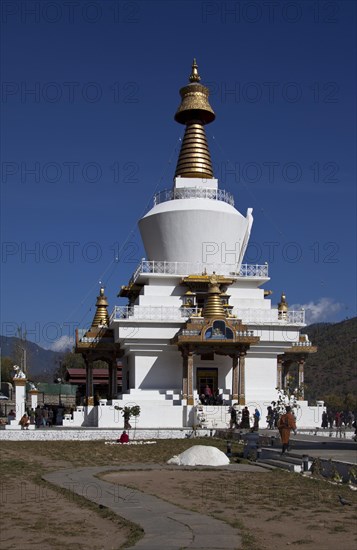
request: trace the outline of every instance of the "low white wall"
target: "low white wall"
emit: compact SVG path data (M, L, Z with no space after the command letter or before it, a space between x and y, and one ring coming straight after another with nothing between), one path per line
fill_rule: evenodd
M100 429L84 428L76 429L54 428L26 431L24 430L14 431L0 430L0 441L81 441L102 440L115 441L121 434L122 429ZM128 430L130 440L134 441L160 439L184 439L192 434L192 429L188 428L176 429L144 429ZM327 430L323 431L305 430L298 430L298 434L316 435L327 438L331 437L340 438L339 432ZM201 429L196 431L196 437L215 436L216 432L214 429ZM346 433L342 433L342 438L351 439L354 437L354 431L346 429Z
M149 429L156 428L174 428L178 429L197 424L195 416L195 410L193 406L187 406L185 401L182 405L177 405L163 395L158 399L154 397L154 390L152 398L140 398L140 393L134 391L133 395L125 395L125 399L115 400L114 404L95 407L82 407L74 413L72 421L64 419L63 426L69 428L90 427L123 429L124 423L122 411L115 409L114 405L121 407L139 405L141 410L139 418L132 417L130 421L132 427ZM309 406L307 401L300 401L297 413L297 425L298 429L308 428L313 429L321 427L322 414L326 407L315 407ZM229 424L230 416L228 404L227 406L208 406L203 408L209 427L218 428L226 428ZM270 400L265 401L246 401L251 417L251 427L253 423L253 415L256 407L260 413L260 422L259 426L262 430L266 425L267 406L271 404Z
M105 440L114 441L120 437L122 429L92 429L88 428L74 429L65 429L57 428L55 429L40 429L32 431L22 430L24 431L10 431L0 430L0 441L76 441ZM186 429L128 430L130 440L134 440L138 441L142 440L165 439L183 439L192 434L192 429ZM210 430L197 430L197 436L203 437L213 435Z
M348 429L343 428L339 429L335 428L331 429L328 428L324 429L311 429L303 428L300 430L298 430L299 435L309 435L339 439L350 439L348 440L354 439L355 435L354 429Z

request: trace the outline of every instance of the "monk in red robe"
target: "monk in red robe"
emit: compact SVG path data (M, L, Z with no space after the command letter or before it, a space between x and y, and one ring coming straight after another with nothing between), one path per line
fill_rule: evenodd
M286 413L281 416L278 422L278 428L280 435L282 443L282 454L285 453L289 446L290 434L291 430L296 430L296 424L295 419L291 411L291 407L287 406L286 409Z
M123 443L128 443L129 441L129 437L126 431L123 431L123 432L118 440L118 442Z

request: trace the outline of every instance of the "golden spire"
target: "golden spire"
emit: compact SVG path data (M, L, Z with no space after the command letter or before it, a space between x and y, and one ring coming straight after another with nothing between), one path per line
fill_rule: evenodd
M202 314L203 317L207 319L218 318L226 318L226 313L225 313L221 299L221 291L217 281L217 278L214 274L210 279L207 296L206 299Z
M195 82L199 82L201 79L198 73L198 66L196 62L196 60L194 57L193 61L191 74L189 78L190 83Z
M196 58L193 61L191 74L189 78L190 83L180 89L181 103L175 115L175 120L180 123L186 125L186 128L175 173L175 178L179 176L184 177L213 178L213 172L210 154L205 134L204 125L213 122L215 118L215 114L208 101L209 92L208 88L199 83L200 79Z
M278 304L278 311L281 312L287 312L288 310L288 304L286 301L286 296L284 292L282 292L281 299L281 300Z
M106 296L104 294L104 289L105 288L101 287L99 296L97 297L96 306L96 312L93 319L91 327L94 328L101 326L109 326L109 317L107 309L108 303Z

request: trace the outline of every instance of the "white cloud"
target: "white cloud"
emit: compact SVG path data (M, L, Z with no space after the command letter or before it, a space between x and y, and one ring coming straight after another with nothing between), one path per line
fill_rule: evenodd
M316 302L311 302L304 304L295 304L291 306L291 310L295 310L303 308L305 309L305 323L310 324L320 322L328 322L333 320L334 315L340 311L344 308L344 304L335 301L333 298L324 297Z
M52 351L61 352L67 351L71 350L74 344L74 338L69 336L64 335L59 338L59 339L52 343L49 347Z

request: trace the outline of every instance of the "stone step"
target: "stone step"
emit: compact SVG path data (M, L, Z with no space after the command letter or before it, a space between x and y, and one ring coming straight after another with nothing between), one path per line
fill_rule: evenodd
M275 459L271 458L273 459L258 459L257 462L258 463L266 464L278 468L287 470L292 472L296 472L300 473L301 471L301 464L299 465L293 463L288 461L288 460Z
M261 457L263 460L267 459L278 460L286 462L286 461L293 464L301 466L302 462L302 458L301 456L292 454L288 452L287 454L283 455L282 456L280 452L272 451L268 449L263 448L261 453Z

